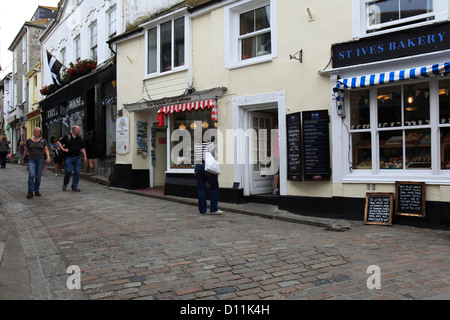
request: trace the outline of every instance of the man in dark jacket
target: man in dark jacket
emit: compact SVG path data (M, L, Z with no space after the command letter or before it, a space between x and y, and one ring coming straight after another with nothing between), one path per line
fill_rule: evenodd
M72 129L72 133L70 135L66 135L57 142L57 144L62 151L66 153L65 160L65 173L63 185L62 190L65 191L69 182L71 174L73 168L74 172L72 180L72 185L71 187L73 191L78 192L81 190L78 187L79 180L80 176L81 164L80 154L83 153L85 163L87 160L84 142L82 138L79 136L81 131L80 127L75 125Z

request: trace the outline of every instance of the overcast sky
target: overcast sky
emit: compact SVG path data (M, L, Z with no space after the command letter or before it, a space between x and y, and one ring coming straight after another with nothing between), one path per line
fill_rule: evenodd
M57 7L58 0L0 0L0 64L3 70L4 71L0 71L0 80L3 79L7 72L12 71L12 52L7 50L25 22L30 20L37 9L39 5L44 6Z

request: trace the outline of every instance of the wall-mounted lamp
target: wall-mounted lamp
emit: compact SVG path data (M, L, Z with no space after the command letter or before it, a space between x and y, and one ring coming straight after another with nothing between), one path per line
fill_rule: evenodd
M291 61L292 59L300 61L301 64L302 62L303 52L302 48L301 50L297 52L293 55L290 54L289 56ZM298 57L295 56L298 54Z

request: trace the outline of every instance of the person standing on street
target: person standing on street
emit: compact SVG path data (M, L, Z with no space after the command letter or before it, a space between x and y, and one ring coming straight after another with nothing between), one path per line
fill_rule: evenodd
M20 165L23 155L23 154L25 150L25 142L21 141L19 143L18 151L19 157L18 162Z
M63 156L61 151L59 147L56 145L57 141L56 137L52 136L51 139L50 147L52 151L53 156L55 165L54 170L55 168L55 176L58 176L58 172L61 176L61 169L63 160Z
M63 185L62 190L65 191L69 182L72 171L74 171L71 185L72 191L78 192L82 191L78 187L79 180L80 176L81 164L80 154L83 153L85 163L87 160L84 142L80 136L81 130L79 126L75 125L72 129L71 135L66 135L57 142L57 146L64 152L66 152L65 161L65 173Z
M2 168L6 168L6 158L9 151L9 143L6 136L2 136L0 143L0 167Z
M33 131L33 137L26 141L24 155L28 155L28 191L27 198L29 199L33 197L33 191L36 196L41 196L40 191L40 187L42 172L45 162L50 163L50 158L47 141L44 139L42 139L42 129L37 127ZM24 163L24 157L22 157L21 162L22 166Z
M223 213L223 211L218 209L218 200L219 190L218 175L205 171L205 152L210 152L215 159L216 153L214 143L203 138L205 130L202 131L202 142L198 142L194 144L194 160L195 166L194 173L197 181L198 191L198 208L201 215L206 214L207 208L206 194L207 182L211 188L210 213L219 215Z

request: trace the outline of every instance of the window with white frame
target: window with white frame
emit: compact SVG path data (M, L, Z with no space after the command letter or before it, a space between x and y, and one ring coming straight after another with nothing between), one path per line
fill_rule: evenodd
M403 175L420 174L425 177L450 172L450 80L446 77L433 77L426 81L422 80L387 86L383 86L353 90L348 93L349 129L349 166L353 171L364 172L373 175L387 176L392 173Z
M233 4L226 7L225 14L226 27L225 46L227 48L226 57L226 64L228 68L238 67L256 63L268 61L276 57L277 52L276 41L276 0L264 0L262 1L250 1L243 3Z
M36 102L37 100L38 86L37 79L37 75L34 75L33 78L33 92L32 90L33 98L33 102Z
M16 74L18 71L18 53L17 49L18 51L17 47L15 50L14 48L13 57L14 62L13 66L14 70L14 74Z
M186 36L187 32L185 15L177 18L165 21L148 29L146 33L147 52L146 71L147 75L156 75L171 71L175 71L184 69L186 65Z
M116 12L116 7L112 7L107 13L107 21L108 39L110 39L116 35Z
M97 22L94 22L90 27L90 56L93 60L97 60L98 43L97 38Z
M114 6L107 12L107 16L106 20L107 24L107 38L108 40L112 38L116 35L117 31L116 20L116 7ZM113 51L109 49L107 49L107 55L108 57L112 57L113 53Z
M15 108L17 106L18 102L18 86L17 82L14 82L13 89L14 87L14 99L13 106L11 107Z
M24 103L28 101L28 82L25 76L23 76L22 79L22 103Z
M66 64L66 48L62 48L60 51L60 61L63 65L64 67Z
M353 37L361 37L414 27L448 20L448 0L353 0L353 12L359 12L359 14L353 14Z
M74 53L75 61L79 61L81 58L81 46L80 35L79 35L74 38Z
M27 63L27 36L26 33L22 39L22 63L25 64Z

